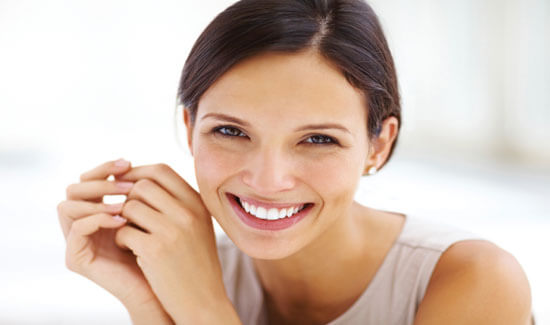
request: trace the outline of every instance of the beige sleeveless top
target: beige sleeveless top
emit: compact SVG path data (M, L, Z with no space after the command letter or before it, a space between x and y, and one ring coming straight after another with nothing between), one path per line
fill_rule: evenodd
M370 325L399 325L412 324L418 307L425 294L431 275L442 253L454 243L464 240L484 239L473 233L447 225L425 220L415 216L407 215L400 234L366 289L358 299L349 309L327 325ZM264 305L262 288L253 266L251 258L239 250L225 234L217 237L218 250L226 291L244 325L268 325L267 312Z

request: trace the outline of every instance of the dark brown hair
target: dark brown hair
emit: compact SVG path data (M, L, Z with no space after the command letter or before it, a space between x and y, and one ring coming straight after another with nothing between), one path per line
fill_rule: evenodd
M367 99L367 129L369 140L377 137L381 129L382 120L394 115L398 120L401 128L401 112L397 78L393 60L377 16L369 5L362 0L242 0L235 3L216 16L198 38L185 63L178 88L178 103L190 111L191 124L194 124L199 100L203 93L223 74L237 63L258 54L268 51L294 53L311 48L316 49L323 57L337 66L352 86L362 91ZM387 158L390 159L397 141L397 137Z

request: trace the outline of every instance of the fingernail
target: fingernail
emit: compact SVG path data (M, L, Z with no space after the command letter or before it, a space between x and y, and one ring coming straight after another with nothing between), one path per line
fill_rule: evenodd
M131 182L117 181L119 182L115 182L116 186L121 189L126 190L132 188L132 187L134 184L135 183Z
M123 222L127 220L126 218L120 216L120 215L117 215L113 216L113 219L117 220L115 221Z
M119 211L122 207L124 203L118 203L116 204L108 204L107 207L110 211Z
M115 161L114 165L118 167L125 167L129 165L129 161L122 159L118 159L120 160Z

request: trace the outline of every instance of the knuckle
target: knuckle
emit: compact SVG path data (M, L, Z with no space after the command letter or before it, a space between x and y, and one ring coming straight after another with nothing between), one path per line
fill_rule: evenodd
M167 229L166 231L165 229L163 241L167 242L169 244L174 243L177 239L177 233L172 229Z
M69 198L70 198L75 190L75 188L77 184L75 183L71 184L66 187L66 197Z
M175 247L180 240L182 233L175 228L170 228L165 231L163 237L159 242L163 243L163 247Z
M81 273L80 266L75 262L74 257L70 254L67 253L65 259L65 265L69 270L77 273Z
M181 224L184 230L185 229L195 229L196 227L200 227L202 223L198 218L192 217L188 217L186 218L182 218Z
M126 229L127 226L124 226L116 230L115 229L114 237L114 243L120 246L122 244L125 237Z
M192 216L196 214L193 210L193 209L183 202L179 201L178 204L180 218L185 219L192 219Z
M86 232L87 229L89 228L90 224L98 223L102 222L100 221L108 215L104 213L100 213L98 214L97 214L82 218L74 221L71 226L70 231L77 235L80 235Z
M180 221L184 226L188 227L192 227L192 224L196 221L197 217L202 215L198 213L198 211L192 207L190 207L186 204L182 203L178 203L177 207L178 207L177 215L178 221Z
M152 166L155 172L162 173L170 173L172 172L172 168L168 165L165 163L159 163Z
M126 201L123 207L121 212L124 214L131 213L131 211L133 211L137 208L138 208L140 204L138 200L133 199L129 199L131 200Z
M61 216L63 214L67 204L67 201L60 201L62 202L58 203L56 209L59 216Z
M136 182L135 183L132 189L133 194L140 194L145 192L149 190L154 185L153 181L152 181L148 179L141 179Z
M185 228L188 229L192 229L195 225L195 218L187 213L179 213L177 217L177 222L180 226Z
M154 236L152 240L148 241L147 244L142 246L142 250L145 256L159 260L167 258L173 248L177 243L179 236L176 232L171 231L163 232L162 236Z
M80 220L75 220L71 225L69 231L69 232L77 235L81 233L82 233L83 227L84 225L83 220L85 219L78 219Z
M147 252L148 257L149 256L160 257L165 249L165 245L161 241L157 240L153 240L146 246L144 248Z
M127 225L117 229L115 232L115 239L119 244L123 238L128 234L128 232L131 228L131 226L127 226Z

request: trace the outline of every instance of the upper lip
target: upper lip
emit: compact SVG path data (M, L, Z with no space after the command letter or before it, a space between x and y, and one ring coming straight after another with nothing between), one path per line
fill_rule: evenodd
M231 193L227 193L229 194L238 197L238 198L247 202L257 207L272 208L282 209L283 208L295 207L300 206L304 204L307 204L309 202L289 203L279 203L267 202L252 198L247 196L238 195Z

